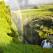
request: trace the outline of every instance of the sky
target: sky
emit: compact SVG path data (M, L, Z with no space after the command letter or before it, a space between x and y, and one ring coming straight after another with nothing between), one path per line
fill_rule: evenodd
M29 3L32 4L38 4L49 3L53 2L53 0L29 0Z
M53 0L28 0L29 4L37 4L44 3L48 3L53 2ZM21 1L19 0L5 0L6 2L10 2L9 1L13 3L15 2L13 1ZM24 3L25 0L20 0Z
M4 0L6 4L10 6L12 10L13 9L19 8L20 4L22 6L27 5L27 2L25 1L28 1L28 4L33 5L45 4L50 3L52 2L53 4L53 0Z

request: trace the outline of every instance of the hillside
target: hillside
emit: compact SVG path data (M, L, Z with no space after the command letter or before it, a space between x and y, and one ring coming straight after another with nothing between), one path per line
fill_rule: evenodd
M11 16L10 8L8 6L6 6L4 2L0 2L0 53L53 53L53 49L43 49L43 48L41 48L41 46L38 45L23 44L23 43L20 43L21 42L17 43L18 42L17 34L15 35L16 32L18 33L18 31L15 30L19 30L15 26L18 26L18 25L16 25L18 23L14 24L14 22L11 20L12 17ZM21 10L22 13L22 24L23 24L23 27L25 23L24 21L25 21L26 18L30 21L32 20L32 18L36 18L36 17L40 18L40 17L45 17L48 16L48 15L51 16L53 18L52 16L53 16L53 12L50 11L48 11L48 9L45 8L44 10L41 6L39 9L27 9L27 10L25 9L25 10ZM8 36L8 34L7 33L11 33L11 36ZM12 27L15 31L11 30ZM16 15L19 13L16 11ZM11 32L13 32L12 34ZM12 36L13 34L14 36ZM16 39L14 40L14 38ZM16 16L14 15L14 16ZM21 36L19 35L19 36ZM16 19L16 18L15 18ZM22 34L21 34L22 35ZM14 40L14 41L13 41ZM17 42L16 41L17 41Z
M10 16L11 18L10 13L10 12L9 8L5 6L4 2L0 2L0 42L1 46L3 43L6 44L10 43L10 42L12 38L7 35L7 33L11 31L10 29L11 25L10 27L11 23Z

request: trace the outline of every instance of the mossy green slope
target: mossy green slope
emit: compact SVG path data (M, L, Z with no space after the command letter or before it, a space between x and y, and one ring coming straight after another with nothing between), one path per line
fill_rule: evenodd
M6 7L4 2L0 2L0 44L3 43L7 44L8 43L11 41L11 37L8 36L7 33L10 32L10 11L8 7Z

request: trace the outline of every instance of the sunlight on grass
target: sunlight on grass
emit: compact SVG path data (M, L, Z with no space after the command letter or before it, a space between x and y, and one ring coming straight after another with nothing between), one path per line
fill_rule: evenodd
M7 35L7 32L10 32L10 25L9 24L11 23L7 23L10 22L10 15L8 10L10 10L5 6L4 2L1 2L0 7L0 45L5 44L3 45L10 43L10 41L13 39ZM8 22L7 21L8 18ZM8 13L7 14L7 12L8 12Z

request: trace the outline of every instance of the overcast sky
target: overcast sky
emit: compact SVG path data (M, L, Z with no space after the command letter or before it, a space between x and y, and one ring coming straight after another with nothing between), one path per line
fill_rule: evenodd
M24 1L28 1L28 4L32 5L31 4L35 5L42 4L52 3L53 1L53 0L5 0L5 3L11 5L9 6L13 9L19 7L19 5L24 5L22 6L26 5L26 2ZM19 1L19 2L18 3L18 1ZM20 3L20 1L21 1L21 2Z
M29 0L27 1L31 4L35 4L44 3L48 3L53 2L53 0ZM12 1L20 1L18 0L5 0L6 2L10 2L15 3ZM26 0L20 0L24 2Z
M53 0L29 0L30 2L28 3L36 4L45 3L49 3L53 2Z

